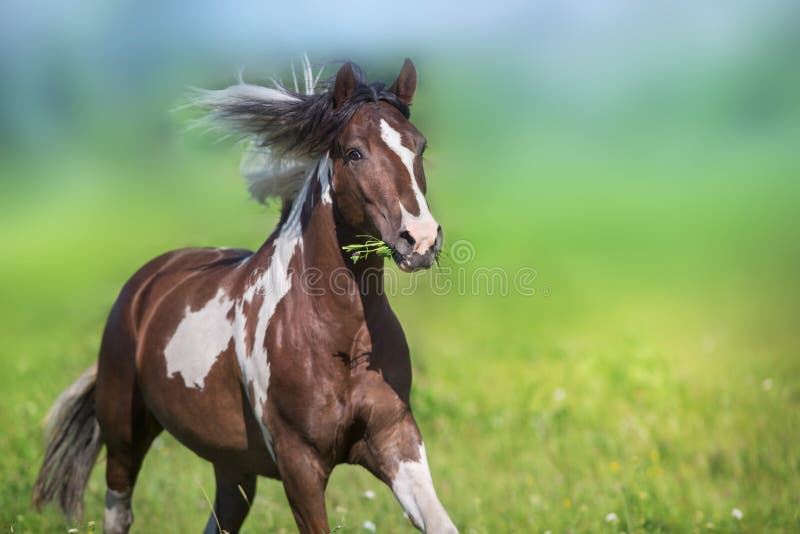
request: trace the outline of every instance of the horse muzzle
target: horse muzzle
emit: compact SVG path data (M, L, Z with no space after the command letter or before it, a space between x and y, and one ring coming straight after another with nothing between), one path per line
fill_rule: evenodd
M434 238L428 240L429 243L425 250L420 250L418 240L409 232L405 230L400 232L399 238L395 244L393 256L396 263L400 269L406 272L411 272L430 268L440 253L443 241L443 235L441 227L437 225Z

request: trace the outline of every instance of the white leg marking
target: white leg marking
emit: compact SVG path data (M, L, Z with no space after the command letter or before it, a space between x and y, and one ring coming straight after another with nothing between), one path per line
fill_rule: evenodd
M416 527L424 532L441 533L457 533L457 530L444 508L439 501L434 489L425 451L424 444L420 444L419 460L410 462L400 462L396 475L391 486L394 493L404 510Z
M106 491L105 504L105 509L103 527L104 533L109 534L122 534L127 533L133 521L133 515L131 507L131 492L119 492L109 489Z
M164 354L167 366L167 376L172 377L179 371L187 388L203 388L205 379L220 353L228 346L233 333L232 324L226 317L233 303L220 288L216 295L199 310L193 312L187 307L184 316L164 349Z
M414 162L415 156L414 152L402 144L401 135L382 118L380 123L381 131L381 138L391 150L397 154L408 171L412 187L419 209L419 214L415 216L408 212L400 201L400 207L402 218L402 226L415 238L414 252L423 254L434 245L438 232L438 224L431 214L425 198L418 185L414 172Z

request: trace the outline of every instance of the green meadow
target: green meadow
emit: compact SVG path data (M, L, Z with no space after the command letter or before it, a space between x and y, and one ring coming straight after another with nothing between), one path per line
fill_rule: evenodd
M800 82L794 77L763 87L764 71L726 79L722 75L665 89L654 102L643 98L588 114L551 95L499 87L510 73L501 69L453 73L423 62L413 118L429 139L427 170L431 208L443 226L449 255L430 273L412 277L390 267L397 289L391 299L410 342L415 375L411 406L421 427L439 496L462 532L796 532L800 530L800 282L800 150ZM5 152L0 164L0 293L0 527L5 532L55 532L101 530L105 484L102 452L85 494L85 516L81 522L66 521L53 507L38 513L29 508L30 491L43 454L43 420L54 398L94 361L105 317L122 284L143 262L166 250L194 244L257 248L276 223L276 209L250 201L237 174L239 147L196 131L184 131L183 115L167 113L178 92L125 111L126 122L93 116L53 144ZM206 521L214 488L212 468L164 432L148 454L134 494L135 532L200 532ZM337 467L326 493L330 522L340 532L366 532L364 522L373 522L378 532L413 532L389 489L358 467ZM291 532L296 529L279 482L261 479L245 532ZM778 110L762 107L778 93Z

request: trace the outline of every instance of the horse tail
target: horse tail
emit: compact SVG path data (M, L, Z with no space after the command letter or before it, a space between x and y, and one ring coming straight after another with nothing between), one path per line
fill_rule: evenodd
M33 488L32 505L38 509L56 499L65 515L71 518L80 517L83 511L83 494L90 474L102 446L101 433L95 410L95 388L97 376L97 365L95 364L81 375L74 383L61 393L47 416L45 435L46 450L43 463Z

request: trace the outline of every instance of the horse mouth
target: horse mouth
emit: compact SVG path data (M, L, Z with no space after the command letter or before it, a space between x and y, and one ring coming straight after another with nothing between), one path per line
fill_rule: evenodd
M416 269L412 268L410 262L404 258L394 260L396 264L401 271L408 273L414 272Z
M413 253L404 255L393 249L393 258L396 264L401 271L409 273L430 268L436 259L437 254L434 254L433 250L430 250L424 254Z

